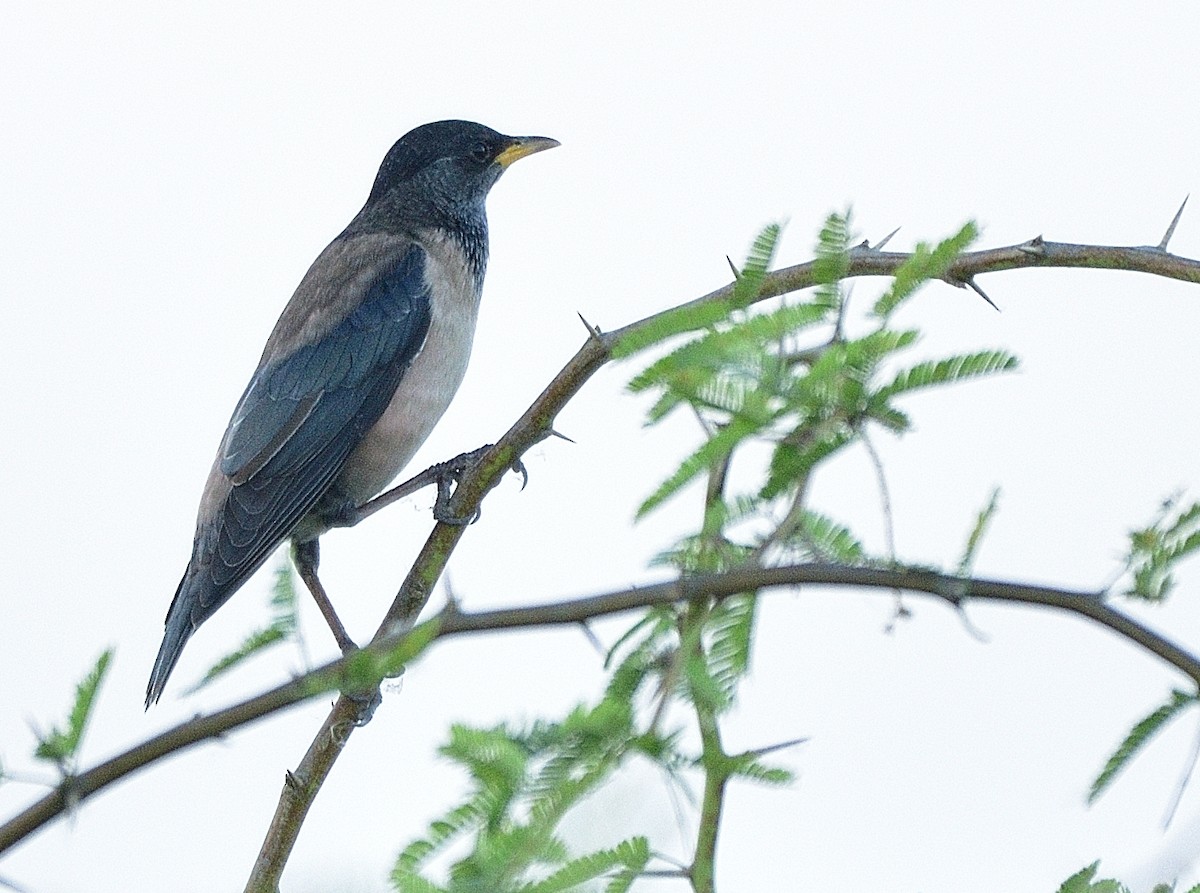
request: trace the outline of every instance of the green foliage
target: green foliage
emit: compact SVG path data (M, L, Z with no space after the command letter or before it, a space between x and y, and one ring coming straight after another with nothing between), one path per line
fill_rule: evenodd
M1018 361L1014 356L1002 351L983 351L975 353L950 357L934 362L922 362L898 373L893 380L875 392L876 399L886 401L897 395L920 389L963 381L971 378L987 376L997 373L1017 369Z
M942 277L956 258L974 241L978 234L978 230L974 222L968 222L958 232L931 249L927 243L919 243L908 260L897 270L891 286L876 302L872 313L884 320L913 295L919 288L930 280Z
M707 673L720 693L722 706L731 706L734 700L737 684L749 671L757 602L755 593L726 598L715 605L705 620L706 646L703 651Z
M751 306L764 289L779 230L771 226L758 236L731 298L685 306L654 337L626 343L625 357L673 335L703 331L650 363L630 380L630 391L655 395L646 424L655 424L680 407L689 407L702 422L706 436L641 504L636 515L644 517L700 479L725 475L737 455L767 455L766 472L754 492L722 493L706 502L704 527L663 554L662 559L686 571L715 570L752 559L766 543L825 560L866 561L865 551L849 531L796 507L814 471L825 461L859 442L871 424L899 434L909 430L908 415L894 404L896 399L917 391L1014 370L1017 360L1004 351L983 351L920 362L896 373L895 358L918 341L918 331L891 327L891 316L924 282L943 275L976 234L972 223L933 247L922 245L899 271L887 292L873 304L865 331L851 337L844 328L847 303L841 285L851 263L849 214L830 214L821 230L813 267L817 285L810 293L769 306Z
M728 771L730 775L772 786L784 786L792 783L795 777L794 773L784 768L767 766L760 761L755 754L745 754L729 758Z
M189 693L199 690L243 663L247 659L268 649L276 644L297 638L299 628L297 599L294 574L291 563L286 558L277 566L270 601L271 617L267 625L249 633L238 647L215 662L198 682L189 689Z
M77 685L74 699L65 724L52 727L48 733L37 733L38 743L34 754L39 759L54 763L65 776L73 773L85 730L92 713L98 691L111 662L113 651L110 647L100 655L90 671Z
M780 224L771 224L764 228L754 240L747 259L732 288L721 298L687 304L659 315L651 323L631 332L613 347L614 358L628 357L676 336L719 324L735 312L748 306L759 296L766 273L772 262L782 228Z
M732 706L738 681L748 673L756 607L756 598L749 593L712 604L650 610L619 638L607 654L608 683L594 706L579 705L559 721L538 721L524 727L502 725L489 728L454 727L441 753L463 769L471 780L466 798L432 823L422 838L403 848L391 874L395 888L406 893L511 893L538 893L590 889L602 879L604 891L624 892L646 869L651 857L648 841L638 835L588 854L572 854L557 830L563 819L633 757L649 760L678 782L682 773L699 770L776 786L791 780L789 771L764 764L757 754L730 755L685 750L686 738L679 729L665 728L667 709L671 704L688 705L711 716Z
M591 881L620 868L606 887L607 891L627 890L639 872L643 870L650 857L648 841L643 837L636 837L622 842L614 847L574 859L543 881L529 884L519 888L520 893L559 893L563 891L576 889Z
M526 730L501 726L485 729L455 726L441 753L468 772L473 786L466 800L430 825L425 837L408 845L398 856L391 877L396 890L406 893L441 891L448 893L556 893L578 889L599 877L609 877L608 890L626 890L651 858L646 838L634 837L597 852L572 857L556 831L565 814L607 778L629 751L635 735L631 702L609 694L593 708L577 707L561 723L538 722ZM433 858L464 837L470 839L470 852L450 865L445 883L434 881L424 874Z
M796 529L788 538L793 550L802 557L817 561L855 565L866 563L868 556L862 544L847 527L822 514L807 509L802 511Z
M998 509L999 488L992 491L988 504L981 510L977 516L975 524L970 533L962 556L958 565L958 576L967 577L971 575L976 555L989 526Z
M403 674L406 664L416 659L437 637L441 626L439 618L435 617L413 627L390 649L379 655L369 650L360 650L347 656L342 687L347 690L356 690L376 687L384 678L394 678Z
M1114 879L1107 879L1095 880L1100 861L1096 861L1069 878L1058 888L1058 893L1130 893L1130 889L1125 885ZM1151 893L1173 893L1175 884L1159 883L1152 888ZM1200 884L1187 889L1186 893L1200 893Z
M1017 359L1003 350L970 351L905 364L904 355L919 341L919 331L895 323L895 316L927 281L945 277L977 233L971 222L935 246L921 244L860 318L849 316L851 301L844 283L853 257L849 214L830 214L817 240L813 290L774 301L770 271L781 229L772 225L759 234L732 287L657 317L622 340L614 353L624 359L657 348L628 389L651 398L646 421L653 426L682 408L700 420L701 439L641 504L640 518L702 482L704 500L694 529L658 557L682 578L789 557L859 566L876 562L849 526L807 506L811 482L827 460L861 443L872 428L903 435L911 426L904 400L911 394L1012 371ZM646 839L636 836L588 855L572 855L558 833L558 822L632 756L651 760L677 782L687 773L704 773L701 816L718 816L727 782L741 779L776 785L792 782L791 771L764 763L762 756L784 745L734 755L724 752L720 728L751 668L757 608L757 592L649 610L620 637L607 654L608 684L595 707L578 707L559 722L538 722L527 728L455 729L443 752L471 776L470 794L399 855L393 877L397 889L416 893L480 891L542 893L579 889L606 877L607 891L625 891L650 864ZM1133 534L1130 554L1131 594L1158 600L1171 588L1173 564L1200 546L1200 504L1178 512L1171 503L1149 527ZM1094 800L1138 751L1197 696L1175 691L1170 701L1135 726L1096 780L1089 799ZM968 533L957 574L968 577L999 505L995 490ZM716 832L702 821L690 867L692 880L711 878ZM1060 893L1124 893L1116 880L1097 879L1098 862L1063 883ZM442 855L445 880L431 877L431 861ZM685 714L688 727L673 726Z
M1098 871L1099 861L1096 861L1069 878L1059 887L1058 893L1129 893L1129 889L1115 880L1109 879L1096 881L1094 878Z
M1165 500L1158 515L1151 524L1130 534L1130 549L1125 563L1132 578L1125 594L1130 597L1159 603L1167 597L1174 586L1173 570L1177 564L1200 548L1200 503L1194 503L1181 510L1177 510L1177 496Z
M816 305L839 310L843 301L840 284L849 270L849 248L851 224L851 215L848 209L844 214L830 213L819 231L815 254L814 275L817 285L814 293Z
M640 519L665 502L687 484L727 458L737 447L757 430L757 426L750 422L735 419L719 429L687 458L679 466L638 509L637 515Z
M1186 708L1196 703L1198 699L1197 694L1173 690L1170 699L1136 724L1117 748L1092 784L1087 799L1089 804L1095 801L1111 784L1115 778L1128 764L1137 753L1175 717Z

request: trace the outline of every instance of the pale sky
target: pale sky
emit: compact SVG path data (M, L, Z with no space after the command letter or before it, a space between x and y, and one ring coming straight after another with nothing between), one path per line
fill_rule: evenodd
M458 398L410 470L498 438L583 341L577 313L608 329L719 287L762 224L787 219L780 264L806 261L825 213L853 205L858 234L904 250L978 220L983 248L1030 239L1155 245L1185 194L1200 192L1200 81L1194 76L1200 13L1194 3L930 3L517 4L126 4L9 4L0 9L0 236L5 316L0 351L6 426L0 481L7 505L0 542L0 759L8 771L31 774L32 725L61 720L76 682L106 645L117 651L83 754L87 766L179 721L274 685L300 666L294 649L264 657L195 696L182 691L264 617L270 575L262 572L192 639L160 705L143 714L142 697L169 601L189 555L197 499L222 430L275 319L310 262L361 206L386 148L414 125L451 116L559 139L563 147L514 166L490 197L492 254L473 362ZM1169 830L1162 821L1198 734L1194 715L1175 724L1093 809L1083 803L1090 781L1129 727L1187 681L1149 655L1082 621L1031 609L968 606L980 642L945 606L910 597L913 618L888 635L889 596L817 590L765 596L752 676L726 731L731 750L810 738L778 759L799 775L791 788L733 787L717 865L721 890L1049 891L1091 860L1142 891L1159 880L1199 881L1200 791L1189 789ZM977 561L979 574L1070 587L1099 587L1117 572L1127 533L1180 488L1199 499L1198 286L1106 271L1017 271L981 279L1002 314L965 291L929 285L902 318L927 333L912 359L1000 346L1022 358L1020 373L907 400L917 430L900 442L881 436L902 560L951 566L992 487L1002 487L1001 511ZM600 694L601 660L577 631L470 638L440 645L412 668L343 755L309 817L282 890L383 891L394 855L461 794L464 779L434 755L450 724L531 720ZM647 561L694 522L695 494L635 527L635 506L697 441L688 420L644 431L642 403L621 391L632 365L601 372L559 420L576 445L551 440L528 454L529 488L509 480L493 493L450 564L450 583L466 609L534 604L648 581ZM33 893L241 890L287 770L297 763L328 708L324 699L164 762L101 794L0 861L0 875ZM368 639L431 525L425 493L356 528L323 539L322 575L352 634ZM654 775L634 768L572 832L581 847L646 832L658 848L686 861L695 819ZM883 549L881 504L868 457L852 451L818 479L813 502ZM1134 612L1189 647L1200 649L1200 575L1187 566L1172 605ZM1184 214L1172 249L1200 257L1200 208ZM0 815L10 816L44 789L14 781L0 785ZM317 614L305 603L309 647L323 660L336 651ZM884 282L864 279L854 289L862 309ZM683 890L680 882L645 881L639 891Z

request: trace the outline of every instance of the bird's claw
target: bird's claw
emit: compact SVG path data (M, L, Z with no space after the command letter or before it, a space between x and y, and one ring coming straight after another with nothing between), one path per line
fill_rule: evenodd
M454 526L466 526L475 522L481 517L481 509L477 508L470 516L459 516L454 514L449 507L451 477L439 477L437 482L438 492L433 509L434 518L439 522ZM457 483L457 475L452 479Z
M478 507L470 516L464 517L456 515L450 510L451 484L457 485L464 474L477 463L492 445L487 444L477 449L459 455L436 466L437 495L432 513L438 522L456 526L466 526L478 520L482 513Z
M377 687L369 691L343 692L344 696L356 707L356 714L352 721L354 726L361 727L369 723L375 712L382 702L381 690Z

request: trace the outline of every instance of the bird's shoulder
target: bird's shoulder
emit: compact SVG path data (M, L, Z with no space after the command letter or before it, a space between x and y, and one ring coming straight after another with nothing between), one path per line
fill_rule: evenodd
M335 329L367 299L379 283L402 266L414 267L419 275L424 273L426 250L414 236L402 233L344 233L332 241L311 264L281 315L264 348L261 365L266 365L299 348L319 341Z

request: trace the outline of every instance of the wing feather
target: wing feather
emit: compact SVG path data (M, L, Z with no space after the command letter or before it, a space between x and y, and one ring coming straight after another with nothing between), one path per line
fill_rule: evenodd
M207 544L196 543L210 555L209 577L213 585L201 599L202 614L209 615L271 554L327 491L362 438L384 412L406 370L423 345L431 322L430 291L425 279L425 252L419 245L405 240L405 250L387 254L373 277L356 272L346 284L360 294L339 294L335 300L352 308L318 338L287 353L266 354L235 410L221 450L220 469L234 485L206 530Z

